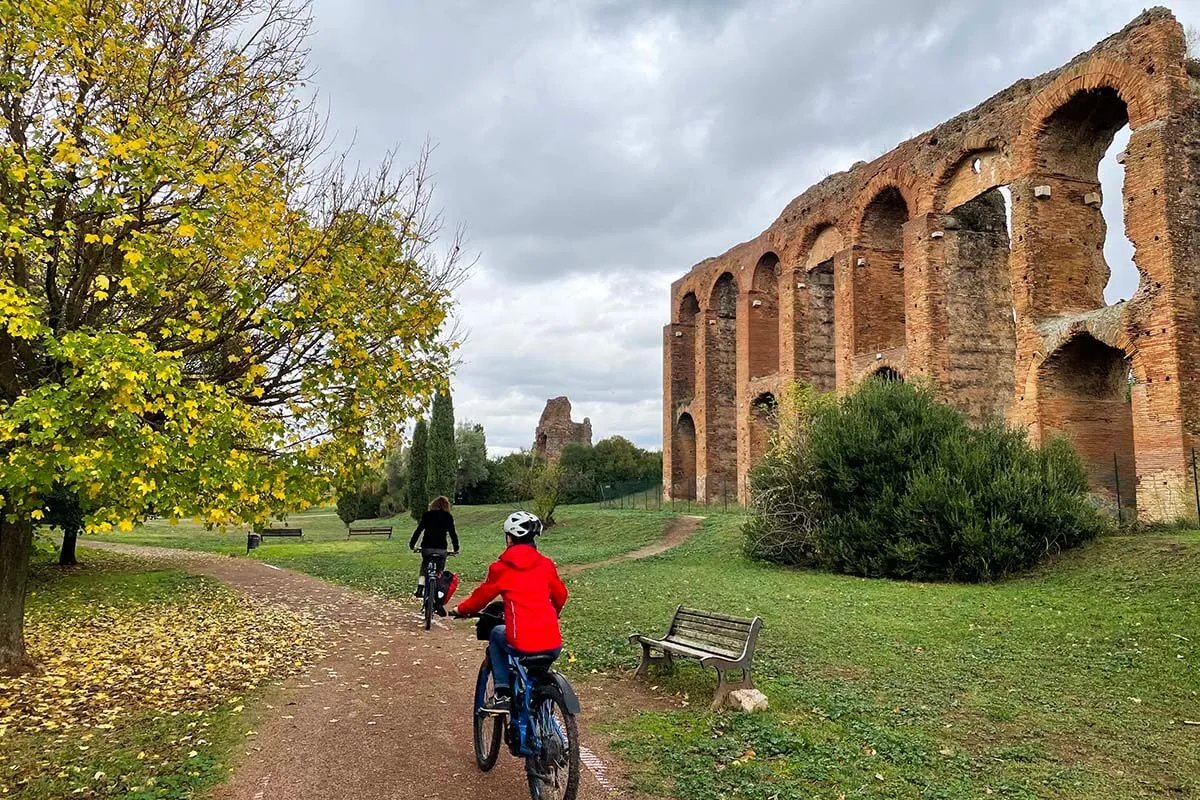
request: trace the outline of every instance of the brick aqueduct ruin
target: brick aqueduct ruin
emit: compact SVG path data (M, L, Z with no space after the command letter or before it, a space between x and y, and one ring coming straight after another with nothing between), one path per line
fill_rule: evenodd
M1187 58L1184 31L1168 10L1156 8L1059 70L1021 81L976 108L904 143L875 161L829 177L791 202L772 226L756 238L698 264L671 286L672 320L664 331L664 487L666 496L719 502L725 493L746 499L745 475L769 444L770 409L784 387L799 379L826 391L842 391L873 374L931 379L940 395L977 421L998 415L1026 429L1034 442L1062 433L1074 442L1098 491L1113 497L1119 475L1123 503L1149 521L1193 514L1190 450L1200 435L1200 297L1200 64ZM1131 129L1124 164L1123 212L1140 282L1129 301L1106 306L1103 292L1109 279L1098 167L1119 130Z

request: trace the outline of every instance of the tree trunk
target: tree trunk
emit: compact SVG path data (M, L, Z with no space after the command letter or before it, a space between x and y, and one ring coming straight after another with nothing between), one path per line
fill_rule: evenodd
M31 670L33 666L25 648L23 624L26 586L29 569L33 532L32 520L25 519L15 523L4 521L3 510L0 510L0 674L15 674Z
M63 535L63 543L60 551L59 566L74 566L78 564L76 553L76 548L78 535L78 531L65 531Z

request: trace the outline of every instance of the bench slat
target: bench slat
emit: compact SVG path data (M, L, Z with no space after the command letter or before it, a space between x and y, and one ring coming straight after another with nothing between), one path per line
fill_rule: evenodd
M738 660L742 653L732 653L721 651L715 651L708 648L694 645L689 643L670 640L657 640L643 639L648 643L657 648L666 651L676 653L698 659L710 657L717 657L728 660Z
M747 640L719 640L701 636L697 636L684 632L668 634L664 639L668 641L679 641L687 643L693 646L703 647L709 649L739 653L745 648Z
M735 638L746 638L751 630L749 626L744 628L724 626L720 624L706 622L696 619L689 618L675 621L671 630L696 630L709 632L715 635L725 636Z
M695 639L720 643L728 643L740 648L750 637L750 631L738 631L734 632L697 625L676 625L669 631L666 638L674 636L685 636Z
M674 618L679 621L692 621L710 625L732 629L743 630L747 630L753 625L752 621L743 622L737 621L731 621L715 618L693 613L681 613Z
M738 653L742 652L746 645L746 640L738 641L716 641L707 638L697 637L684 633L680 634L672 634L664 638L665 641L683 642L690 646L699 647L715 651Z
M735 660L741 657L744 647L730 648L714 645L708 642L692 640L685 637L669 637L664 642L669 645L689 649L707 655L717 655Z
M755 621L753 618L737 617L686 607L680 607L676 615L692 615L710 619L733 623L740 623L749 626Z

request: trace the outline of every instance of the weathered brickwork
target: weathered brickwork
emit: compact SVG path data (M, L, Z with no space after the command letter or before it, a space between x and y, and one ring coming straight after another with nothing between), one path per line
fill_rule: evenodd
M745 476L767 447L776 396L795 379L842 392L872 374L930 379L944 398L978 421L999 417L1027 429L1034 442L1062 434L1073 440L1098 491L1115 497L1119 475L1122 499L1144 519L1169 519L1189 511L1191 449L1200 435L1200 66L1187 58L1183 29L1167 9L1154 9L1058 70L1020 82L966 113L908 141L886 155L828 178L801 195L758 237L697 265L672 286L672 319L664 334L664 455L670 467L665 494L713 502L734 491L745 500ZM1106 307L1103 292L1111 274L1102 254L1106 234L1097 169L1117 132L1128 124L1132 136L1123 155L1125 233L1133 243L1141 283L1130 301Z
M592 445L592 430L590 420L585 417L582 423L574 423L571 418L572 408L568 397L556 397L547 402L536 429L533 449L536 454L550 461L557 461L565 447L570 444Z

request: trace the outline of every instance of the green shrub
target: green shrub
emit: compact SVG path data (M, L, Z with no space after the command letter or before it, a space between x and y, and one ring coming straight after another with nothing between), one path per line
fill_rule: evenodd
M931 580L983 581L1026 570L1048 554L1073 547L1098 535L1107 523L1089 501L1086 477L1078 457L1063 439L1039 448L1030 447L1023 433L996 423L972 428L958 411L935 400L930 390L904 383L870 380L839 402L809 403L798 410L795 431L780 437L775 448L751 476L754 514L746 527L748 553L756 558L865 576Z

